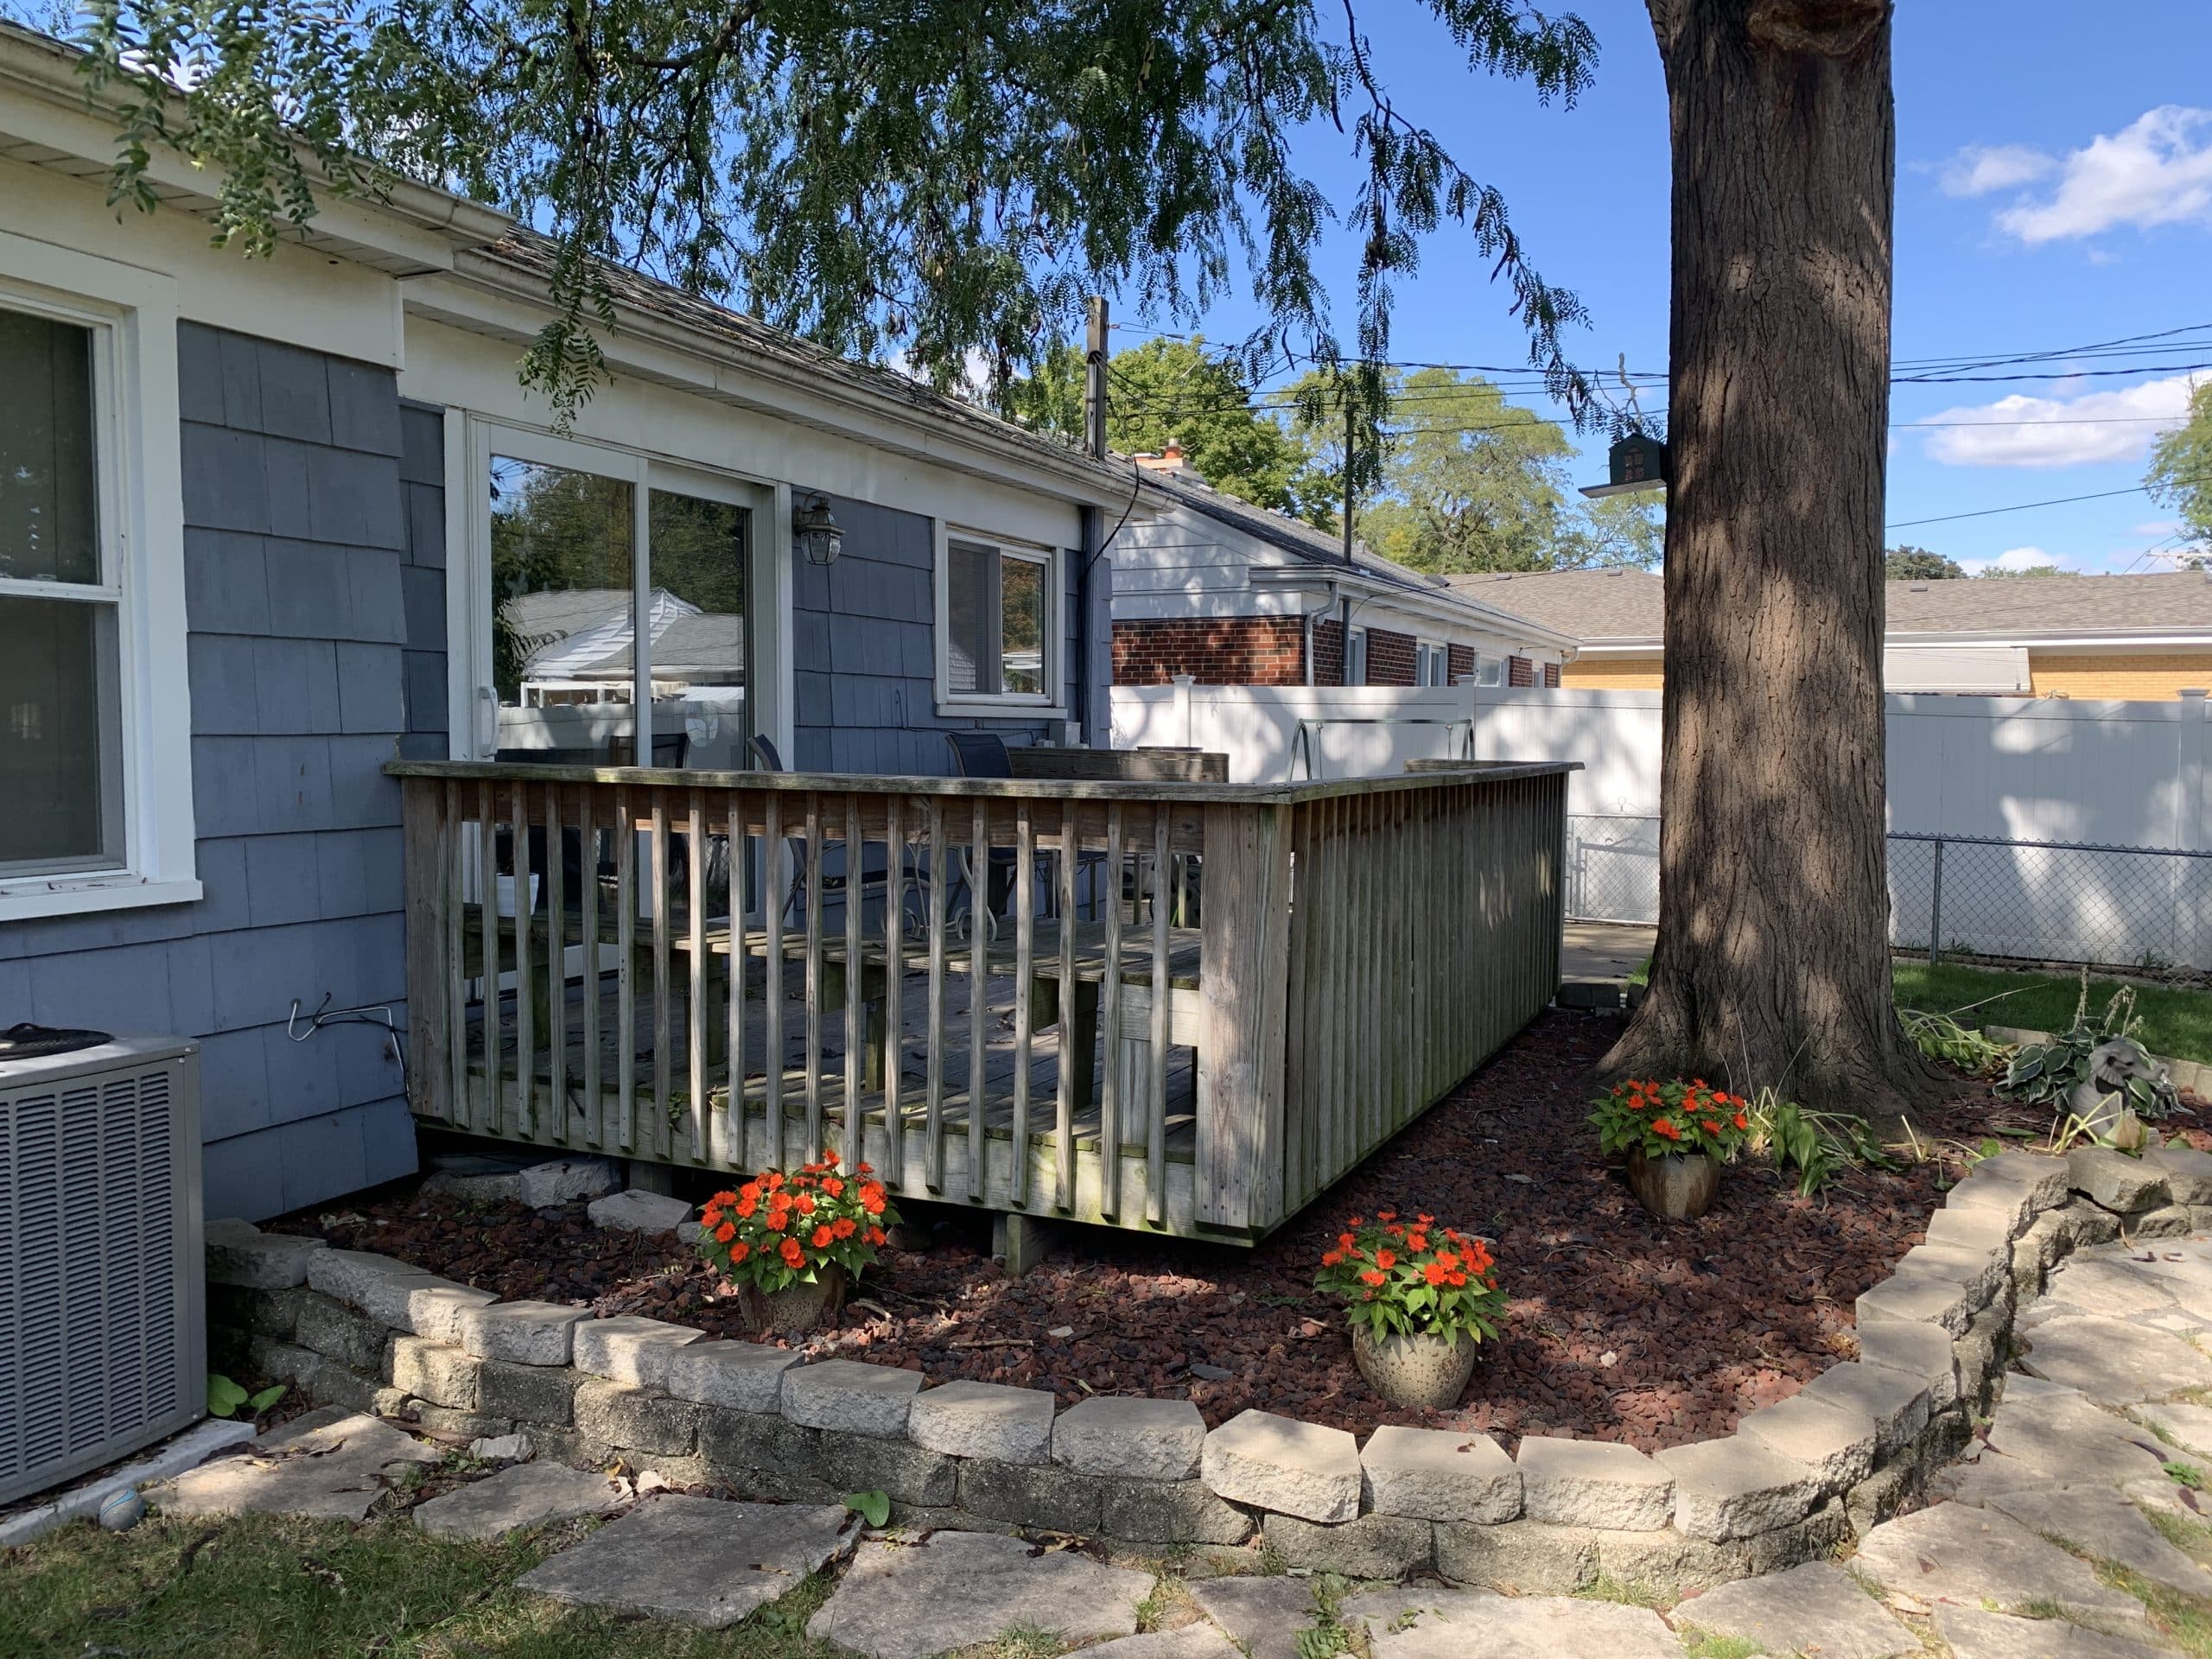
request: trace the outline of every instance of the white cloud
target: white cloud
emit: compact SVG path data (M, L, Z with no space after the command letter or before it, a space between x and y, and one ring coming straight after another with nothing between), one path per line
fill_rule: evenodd
M2212 224L2212 109L2164 105L2151 110L2116 134L2101 135L2055 162L2058 182L2047 198L2024 194L1994 215L1997 227L2031 245L2086 237L2119 226L2146 227L2194 222ZM1967 181L1980 176L1997 181L1959 194L1977 194L2034 182L2038 175L2017 173L2036 152L2007 146L2005 149L1961 152L1944 175L1946 184L1963 163ZM1988 158L2008 156L2017 170L2006 178L2006 162Z
M1991 560L1962 559L1958 562L1970 575L1980 575L1993 567L2012 570L2017 570L2055 565L2061 569L2073 569L2075 563L2068 556L2053 554L2037 546L2027 545L2010 550Z
M2016 188L2049 175L2059 163L2046 153L2022 145L1970 145L1962 149L1942 168L1938 187L1948 195L1964 198L1977 197L1996 191Z
M1953 407L1925 418L1926 454L1944 465L2045 467L2141 459L2160 432L2186 418L2190 393L2190 377L2176 375L2120 390L2088 391L2069 398L2011 395L1984 405Z

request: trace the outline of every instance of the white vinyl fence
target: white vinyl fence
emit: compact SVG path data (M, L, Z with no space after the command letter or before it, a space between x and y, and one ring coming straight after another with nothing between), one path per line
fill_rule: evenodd
M2212 968L2212 817L2206 798L2207 699L2153 702L1893 694L1886 701L1892 934L1899 945L2058 960ZM1477 688L1278 688L1195 686L1114 689L1115 746L1192 745L1229 753L1231 778L1243 781L1364 776L1401 769L1408 759L1469 754L1481 760L1571 760L1583 764L1571 781L1566 879L1570 916L1649 922L1657 916L1661 698L1656 691Z

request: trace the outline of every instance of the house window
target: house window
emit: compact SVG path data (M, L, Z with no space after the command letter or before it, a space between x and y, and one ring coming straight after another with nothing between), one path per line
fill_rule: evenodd
M183 617L174 292L163 278L0 233L0 920L194 899Z
M1354 629L1348 632L1345 649L1343 683L1349 687L1367 684L1367 632L1362 629Z
M1474 680L1478 686L1495 687L1504 684L1505 670L1503 658L1492 655L1478 653Z
M637 764L732 769L747 765L747 591L754 491L733 480L677 469L627 451L478 422L474 433L484 490L475 537L483 551L483 622L475 638L479 756L595 764ZM650 740L640 758L640 709L650 710Z
M1416 646L1416 684L1424 687L1441 687L1449 683L1447 648L1441 645L1419 641Z
M1057 703L1059 612L1056 556L1046 550L979 538L960 531L947 531L943 539L938 640L940 701L948 705L1046 707Z

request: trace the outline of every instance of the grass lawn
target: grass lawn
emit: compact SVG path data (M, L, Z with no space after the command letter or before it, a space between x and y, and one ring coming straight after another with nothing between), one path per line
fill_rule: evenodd
M480 1546L431 1539L403 1517L359 1526L257 1516L149 1521L116 1535L79 1523L16 1551L0 1552L0 1659L88 1654L178 1656L188 1659L343 1659L354 1656L450 1659L493 1654L510 1659L823 1659L833 1650L804 1637L804 1624L826 1596L830 1582L820 1576L730 1630L715 1632L564 1606L511 1588L512 1579L581 1535L589 1522L552 1528L520 1541Z
M1961 1015L1962 1023L2004 1025L2048 1031L2062 1030L2071 1021L2078 995L2079 980L2065 976L1999 970L1945 963L1931 967L1924 959L1892 959L1893 993L1897 1005L1927 1012L1952 1013L1974 1004L1971 1017ZM2137 987L2137 1012L2143 1019L2140 1039L2152 1053L2212 1063L2212 992L2145 985ZM2119 984L2109 980L2091 980L2089 1010L2098 1015Z

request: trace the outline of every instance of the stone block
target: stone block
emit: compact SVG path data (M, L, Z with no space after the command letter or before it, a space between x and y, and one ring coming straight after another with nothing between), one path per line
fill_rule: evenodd
M486 1416L479 1413L442 1406L410 1395L403 1412L394 1414L411 1419L420 1428L462 1438L473 1442L482 1440L488 1444L499 1436L513 1436L514 1427L511 1420Z
M382 1255L366 1252L327 1249L308 1255L306 1277L311 1288L344 1302L395 1330L409 1330L408 1298L413 1290L448 1282L425 1271Z
M1675 1483L1671 1473L1646 1454L1625 1445L1529 1435L1520 1441L1516 1461L1522 1481L1523 1515L1529 1520L1565 1526L1600 1527L1616 1530L1651 1530L1668 1526L1675 1510Z
M2012 1321L2004 1308L1993 1306L1976 1316L1954 1345L1961 1397L1977 1411L1987 1409L2011 1351Z
M1255 1524L1252 1513L1220 1497L1200 1479L1159 1480L1133 1478L1102 1477L1100 1530L1109 1537L1137 1543L1241 1544L1251 1536Z
M608 1513L625 1503L623 1488L597 1471L573 1470L553 1462L518 1464L482 1481L469 1484L418 1506L414 1512L415 1524L430 1535L490 1542L516 1529L585 1515Z
M249 1336L245 1349L246 1368L260 1376L289 1381L311 1404L343 1407L353 1412L370 1411L383 1384L308 1349L267 1338Z
M2122 1214L2154 1208L2171 1200L2164 1166L2103 1147L2078 1147L2067 1154L2069 1185L2074 1191L2107 1211Z
M1921 1643L1835 1564L1815 1561L1759 1580L1722 1586L1681 1611L1681 1622L1716 1634L1756 1643L1762 1651L1784 1653L1809 1650L1837 1659L1895 1659L1923 1651Z
M1938 1325L1915 1321L1878 1321L1860 1324L1857 1332L1860 1360L1866 1363L1906 1371L1928 1382L1931 1413L1944 1409L1958 1400L1958 1388L1952 1332Z
M819 1477L842 1491L879 1491L902 1503L931 1506L948 1505L955 1502L959 1466L957 1459L906 1443L862 1433L830 1430L821 1433L817 1452Z
M588 1157L548 1161L521 1169L476 1174L439 1173L425 1183L425 1191L442 1192L467 1201L481 1203L514 1202L536 1210L601 1196L620 1185L619 1172L609 1160Z
M385 1346L392 1333L379 1321L322 1294L308 1291L298 1306L295 1338L299 1344L360 1373L380 1375L384 1370Z
M1080 1472L1156 1481L1184 1481L1198 1475L1207 1431L1197 1407L1190 1402L1122 1396L1103 1396L1083 1401L1058 1417L1052 1427L1050 1452L1054 1461Z
M1861 1360L1831 1366L1807 1384L1797 1397L1864 1414L1873 1425L1875 1458L1885 1459L1918 1434L1929 1419L1930 1387L1924 1376Z
M680 1198L633 1188L592 1200L586 1211L592 1222L600 1228L653 1235L672 1230L692 1218L693 1206Z
M461 1341L461 1318L466 1309L491 1306L499 1300L493 1293L435 1279L423 1284L409 1287L405 1296L406 1325L403 1328L417 1336L457 1345Z
M298 1308L304 1299L316 1294L302 1286L273 1289L254 1288L211 1282L206 1287L209 1325L288 1340L296 1334Z
M204 1238L207 1282L258 1289L282 1289L307 1283L307 1266L314 1255L328 1249L326 1240L283 1234L265 1234L242 1222L209 1223Z
M2114 1241L2120 1236L2120 1221L2119 1217L2086 1198L2076 1198L2058 1213L2063 1215L2071 1240L2071 1249L2077 1252Z
M785 1471L794 1480L819 1478L822 1436L818 1431L794 1424L779 1414L749 1412L715 1406L702 1406L698 1414L699 1453L721 1477L735 1485L745 1474Z
M620 1382L667 1391L669 1364L676 1352L702 1338L702 1332L645 1317L620 1316L614 1318L582 1320L575 1326L572 1342L573 1363L578 1370Z
M1944 1208L1937 1210L1929 1217L1926 1230L1927 1243L1962 1249L1985 1255L1999 1255L2009 1250L2014 1237L2003 1211L1988 1208Z
M2182 1236L2196 1230L2193 1208L2185 1205L2170 1204L2139 1213L2128 1224L2127 1230L2131 1237L2139 1239Z
M1088 1535L1101 1529L1104 1483L1101 1478L1078 1474L1056 1465L1006 1462L980 1458L962 1459L957 1469L957 1503L963 1509L985 1518L1025 1527Z
M1530 1595L1569 1595L1587 1589L1596 1580L1599 1569L1596 1536L1590 1529L1559 1526L1525 1518L1501 1524L1435 1523L1433 1527L1437 1573L1450 1582Z
M2037 1214L2064 1204L2068 1183L2068 1170L2062 1160L2021 1151L2009 1151L1977 1163L1946 1197L1946 1208L1964 1210L1989 1207L2005 1216L2007 1233L2015 1237L2027 1228Z
M585 1376L577 1386L573 1401L574 1425L579 1432L618 1447L664 1454L689 1454L696 1442L699 1408L692 1402L677 1400L655 1391L595 1376Z
M1522 1511L1522 1473L1512 1460L1485 1433L1452 1432L1387 1426L1375 1429L1361 1452L1365 1499L1376 1513L1433 1521L1495 1523L1515 1519Z
M1747 1550L1749 1573L1754 1575L1780 1571L1813 1560L1834 1559L1854 1535L1843 1498L1829 1499L1798 1522L1756 1534L1742 1541Z
M1976 1311L1999 1294L1999 1286L2009 1276L2010 1257L2008 1246L1986 1251L1949 1243L1929 1243L1913 1247L1900 1259L1893 1271L1892 1277L1924 1275L1956 1282L1974 1294Z
M481 1405L480 1373L485 1363L456 1347L411 1335L393 1338L391 1378L394 1386L440 1407L474 1413Z
M2145 1166L2158 1169L2165 1177L2172 1202L2185 1205L2212 1205L2212 1155L2183 1145L2152 1147L2144 1153L2142 1161Z
M752 1413L779 1413L783 1375L801 1361L798 1352L749 1341L700 1341L676 1348L667 1356L666 1390L673 1395L703 1404Z
M1434 1557L1433 1528L1429 1522L1400 1516L1370 1514L1338 1524L1319 1524L1281 1513L1266 1515L1262 1523L1262 1545L1278 1554L1292 1569L1334 1573L1351 1579L1395 1580L1430 1569Z
M782 1376L780 1409L794 1423L814 1428L885 1438L900 1438L906 1434L912 1399L925 1381L919 1372L844 1360L832 1360L790 1369Z
M906 1434L915 1444L930 1450L965 1458L986 1459L1008 1464L1039 1464L1048 1460L1055 1405L1053 1395L1042 1391L963 1380L950 1382L915 1395L910 1409Z
M1876 1424L1871 1414L1833 1397L1822 1398L1803 1393L1742 1416L1735 1432L1779 1456L1810 1469L1821 1492L1839 1492L1854 1484L1872 1471L1877 1441Z
M1675 1479L1675 1529L1689 1535L1722 1541L1744 1537L1793 1524L1808 1516L1822 1491L1815 1471L1740 1434L1662 1450L1656 1459Z
M1749 1546L1743 1541L1719 1541L1686 1536L1670 1528L1652 1531L1592 1530L1599 1574L1620 1586L1673 1598L1740 1577L1748 1570Z
M573 1424L574 1397L582 1377L567 1367L547 1367L486 1359L479 1365L477 1408L483 1412L534 1426L565 1427Z
M1930 1274L1897 1274L1871 1287L1856 1300L1856 1319L1862 1334L1870 1325L1891 1322L1936 1325L1953 1337L1963 1332L1975 1313L1987 1301L1986 1296L1978 1296L1974 1288L1952 1279Z
M1916 1467L1910 1459L1900 1459L1880 1468L1844 1495L1843 1502L1853 1537L1863 1537L1875 1527L1896 1516L1920 1494Z
M1249 1408L1207 1434L1201 1455L1201 1478L1220 1497L1319 1522L1350 1521L1359 1513L1363 1475L1355 1440L1345 1431L1302 1422Z
M459 1318L462 1346L480 1357L522 1364L566 1367L571 1360L574 1325L588 1316L586 1309L536 1300L521 1300L462 1309Z

